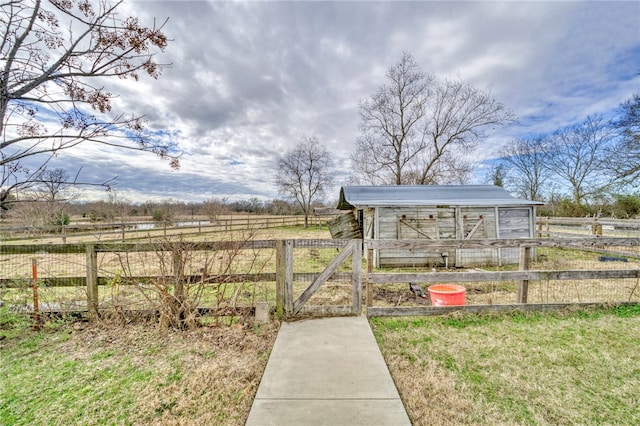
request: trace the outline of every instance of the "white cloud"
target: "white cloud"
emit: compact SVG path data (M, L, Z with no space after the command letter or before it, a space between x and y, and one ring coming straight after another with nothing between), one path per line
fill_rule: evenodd
M341 179L348 173L348 159L358 135L358 100L366 98L385 82L385 70L399 59L403 50L411 52L426 72L443 77L457 76L482 89L490 88L495 97L518 115L521 123L492 133L480 151L486 159L499 153L499 147L514 137L550 131L595 113L607 113L640 88L638 57L640 50L640 2L279 2L131 1L123 9L149 23L170 18L165 29L172 41L157 60L171 64L158 80L143 79L139 82L120 80L105 83L121 96L114 102L114 109L146 115L153 130L168 130L184 152L181 171L172 172L167 164L152 156L86 147L65 154L65 164L95 165L95 177L119 174L119 188L137 196L169 196L175 199L200 200L217 196L233 198L276 197L272 168L278 155L295 145L304 135L315 134L335 156Z

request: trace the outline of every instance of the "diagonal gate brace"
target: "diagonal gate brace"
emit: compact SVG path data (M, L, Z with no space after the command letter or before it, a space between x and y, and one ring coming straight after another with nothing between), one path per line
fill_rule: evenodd
M339 267L353 252L353 242L345 247L315 279L312 283L298 298L294 303L294 314L298 313L302 307L321 286L336 272Z

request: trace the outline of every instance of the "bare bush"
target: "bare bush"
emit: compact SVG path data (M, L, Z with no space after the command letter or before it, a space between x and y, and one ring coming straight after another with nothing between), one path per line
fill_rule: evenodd
M213 223L222 215L230 214L232 210L227 204L225 199L221 200L213 199L202 204L201 210L210 220Z
M238 241L222 241L216 243L215 249L207 248L201 243L186 241L179 239L166 239L158 243L154 252L139 252L133 247L131 251L119 253L118 257L121 273L115 275L110 286L112 311L120 318L126 318L132 310L149 312L153 318L157 318L162 327L178 329L191 329L201 325L205 315L211 315L217 323L221 318L250 315L259 289L255 278L273 258L273 250L253 248L250 242L256 233L252 231Z

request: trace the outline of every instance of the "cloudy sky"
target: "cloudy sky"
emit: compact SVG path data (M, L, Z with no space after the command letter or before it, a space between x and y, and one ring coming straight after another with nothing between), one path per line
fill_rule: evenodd
M358 101L366 98L385 82L386 69L398 61L403 51L411 53L424 71L442 78L456 76L480 89L488 90L519 117L519 123L493 130L477 149L477 160L488 162L513 138L545 133L582 120L589 114L611 114L620 103L640 91L640 2L539 2L433 2L290 2L154 1L128 0L121 12L136 15L146 24L169 18L165 30L172 42L158 60L170 64L158 80L144 79L140 82L118 81L109 89L120 95L113 108L146 116L152 129L165 130L183 153L179 172L150 154L87 149L66 152L54 164L71 170L83 164L81 178L103 180L118 175L116 190L131 202L169 198L187 201L201 201L213 198L246 199L253 197L268 199L279 197L273 182L277 157L298 143L304 136L315 135L331 152L337 165L336 185L346 184L352 153L358 133ZM482 162L476 179L482 180Z

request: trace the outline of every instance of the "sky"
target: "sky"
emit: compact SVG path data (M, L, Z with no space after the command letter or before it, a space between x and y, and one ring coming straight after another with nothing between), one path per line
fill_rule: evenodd
M113 110L145 115L149 128L170 139L182 153L180 171L152 155L85 145L61 154L49 167L62 167L74 174L81 167L80 180L104 181L117 176L115 188L120 197L132 202L168 199L193 203L213 199L246 200L255 197L261 200L280 198L274 183L277 159L307 136L314 136L328 149L335 161L335 185L327 200L336 200L340 186L348 184L351 157L358 134L358 102L371 96L386 80L386 70L400 60L403 51L411 53L424 72L442 78L457 77L481 90L487 90L517 116L519 122L490 130L475 152L478 165L475 183L481 183L489 164L513 139L550 132L581 121L591 114L612 115L619 104L640 91L640 1L467 2L263 1L159 1L129 0L120 8L122 14L134 15L147 25L169 19L164 30L171 40L167 48L155 59L167 65L159 79L115 80L106 88L118 95ZM84 197L106 199L105 192L86 190Z

